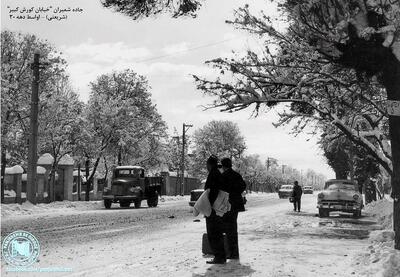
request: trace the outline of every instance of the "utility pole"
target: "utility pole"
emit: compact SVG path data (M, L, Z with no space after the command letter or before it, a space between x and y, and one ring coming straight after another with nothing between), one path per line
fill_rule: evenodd
M179 183L180 186L180 179L181 181L180 174L180 166L177 166L176 171L177 169L177 176L175 184L175 195L178 195L178 190L177 188ZM178 156L179 155L180 143L180 137L178 136L174 136L173 139L175 139L177 143L178 154L177 152Z
M89 171L90 164L90 160L87 158L85 161L85 170L86 180L85 185L86 183L85 194L85 201L89 201L90 199L90 185L91 185L89 181L90 169Z
M40 63L39 61L40 57L40 53L35 53L33 62L31 66L33 73L32 91L31 98L30 125L29 149L28 156L27 185L27 200L33 204L37 203L36 195L37 191L37 148L38 126L38 113L39 91L39 75Z
M190 127L193 127L193 125L191 125L183 123L182 136L182 148L181 167L181 194L183 197L184 193L184 184L185 176L184 178L185 166L185 151L186 137L186 133Z
M79 159L78 168L78 172L77 187L78 201L81 201L81 163Z

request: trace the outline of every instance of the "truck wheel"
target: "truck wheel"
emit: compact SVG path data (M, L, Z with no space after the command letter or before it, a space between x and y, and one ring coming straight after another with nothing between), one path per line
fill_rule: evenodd
M148 199L147 198L147 203L148 207L157 207L158 203L158 192L156 192L154 196Z
M361 210L359 210L355 212L354 211L353 216L355 218L360 218L361 216Z
M142 201L140 198L139 200L135 200L134 202L134 206L136 210L137 209L141 207L141 201Z
M110 200L104 200L104 205L106 209L110 209L112 204L112 201Z
M320 207L319 212L319 217L323 218L325 217L329 217L329 211L325 209L321 209Z
M127 208L130 206L130 201L120 201L120 207Z

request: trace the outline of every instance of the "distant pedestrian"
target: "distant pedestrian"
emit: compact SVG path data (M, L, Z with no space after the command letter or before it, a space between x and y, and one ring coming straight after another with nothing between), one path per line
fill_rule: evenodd
M226 190L229 194L229 201L231 205L231 210L226 213L223 217L224 226L224 230L226 234L228 243L228 247L230 254L226 257L229 259L239 259L238 231L237 220L238 216L238 212L241 212L245 210L244 203L242 195L246 188L246 184L240 174L232 169L232 162L229 158L225 158L221 160L221 162L223 171L222 175L224 184Z
M294 181L294 186L292 191L293 203L294 207L294 211L296 211L300 212L301 206L301 197L303 192L301 187L298 182L299 181Z
M212 209L210 216L206 217L206 222L207 234L210 246L214 254L214 259L206 262L209 264L224 264L226 261L223 236L223 224L222 217L217 215L215 210ZM212 208L214 203L218 196L219 190L224 190L222 178L222 175L218 169L218 159L215 155L208 157L207 164L207 169L209 173L205 185L205 190L209 189L209 200Z

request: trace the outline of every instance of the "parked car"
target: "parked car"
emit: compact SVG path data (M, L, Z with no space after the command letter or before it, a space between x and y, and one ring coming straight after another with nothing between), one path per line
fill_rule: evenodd
M158 204L158 198L161 191L161 186L163 182L163 177L146 177L145 174L144 168L137 166L119 166L114 169L112 179L111 188L105 187L103 191L103 199L105 208L109 209L113 203L119 202L121 207L129 207L133 201L135 208L140 208L142 200L147 200L148 207L156 207Z
M282 185L278 192L279 199L280 198L287 198L291 197L293 189L293 185Z
M313 194L314 191L312 186L304 186L303 189L303 193L306 194Z
M199 189L195 189L191 191L190 196L190 198L189 205L193 207L194 206L196 202L204 191L205 181L206 180L202 181L201 185ZM242 194L243 199L243 203L246 204L247 202L246 196L246 192L245 190Z
M361 217L361 211L364 205L362 195L359 191L357 183L353 181L349 180L342 180L332 179L334 180L329 180L325 183L324 190L318 194L317 207L319 210L319 217L328 217L330 212L335 211L339 211L348 213L352 213L354 217Z

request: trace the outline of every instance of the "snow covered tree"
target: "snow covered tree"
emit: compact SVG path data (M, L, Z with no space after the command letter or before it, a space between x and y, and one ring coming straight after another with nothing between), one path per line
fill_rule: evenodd
M60 160L67 154L72 155L75 153L77 147L83 139L84 120L83 117L84 103L80 101L78 95L72 90L67 77L59 78L57 85L52 93L41 105L41 109L39 115L39 135L38 148L40 153L50 153L54 158L50 175L50 188L47 188L50 197L49 201L54 201L52 191L55 184L55 174L57 171Z
M168 168L169 171L179 172L181 167L182 147L181 142L182 144L181 138L178 133L179 132L175 129L174 128L173 136L168 139L166 146L166 164ZM190 145L190 141L188 137L187 138L187 143L185 149L186 154L187 156L188 145ZM189 159L185 159L185 168L188 169L189 167Z
M39 51L42 60L48 64L40 71L40 105L51 95L58 78L65 75L64 71L66 63L59 52L50 44L46 41L40 39L33 35L19 33L8 31L1 31L1 88L2 92L1 101L1 140L2 144L1 151L2 163L1 173L4 177L4 172L7 162L14 164L18 164L25 160L27 155L27 134L29 131L29 121L30 101L32 78L31 64L35 51ZM2 200L3 198L3 179L2 177Z
M340 136L331 140L324 137L320 141L326 158L328 163L335 172L337 179L346 179L350 178L357 181L361 189L365 187L366 182L369 182L372 178L376 178L380 173L379 163L371 156L368 153L365 149L353 143L344 136Z
M237 124L230 121L218 121L215 120L211 121L201 128L197 129L194 133L193 138L193 171L195 175L204 176L206 175L205 163L209 156L213 154L220 158L227 157L231 158L232 160L236 160L240 158L246 148L245 140L241 133Z
M267 168L258 155L245 155L239 159L236 163L235 168L238 172L242 174L243 177L247 184L247 189L250 191L266 191L271 192L275 191L275 185L277 184L271 183L267 183L268 179L268 173ZM273 186L267 186L271 184Z
M99 76L96 81L91 83L91 92L87 108L85 112L86 123L85 126L87 137L81 149L82 154L88 161L93 162L93 169L90 175L87 179L87 183L90 184L102 157L106 157L111 156L116 158L118 164L127 163L131 163L148 166L158 164L160 158L157 154L160 147L159 139L165 137L166 126L152 101L147 80L143 77L130 70L126 70L119 72L115 72Z
M219 107L224 111L235 111L247 108L253 105L257 114L263 108L269 109L275 107L279 103L285 103L286 110L280 113L280 119L275 126L280 126L296 121L293 133L297 134L304 131L307 126L309 132L315 133L325 125L334 125L338 131L343 133L356 143L366 148L382 165L388 172L392 172L390 148L387 142L387 134L382 127L387 120L382 87L377 83L368 84L365 80L359 80L355 71L344 68L331 63L313 49L295 33L282 34L275 30L267 33L266 44L263 53L259 54L249 51L246 56L235 59L223 58L213 60L208 63L220 70L221 75L214 80L205 80L199 77L195 76L199 89L208 94L217 98L210 107ZM245 25L240 27L249 28L245 18L250 15L248 9L242 9L238 15L241 19L236 19L235 24L242 21ZM275 53L270 49L279 46Z
M336 139L332 141L324 141L323 145L324 157L325 155L328 164L334 171L337 179L347 179L350 173L350 168L349 157L345 147L344 142L345 141L343 137Z
M200 1L196 0L128 0L101 0L101 2L104 7L113 9L114 11L122 13L130 17L135 20L147 17L164 13L170 14L174 17L186 16L190 16L195 17L197 11L201 5Z

